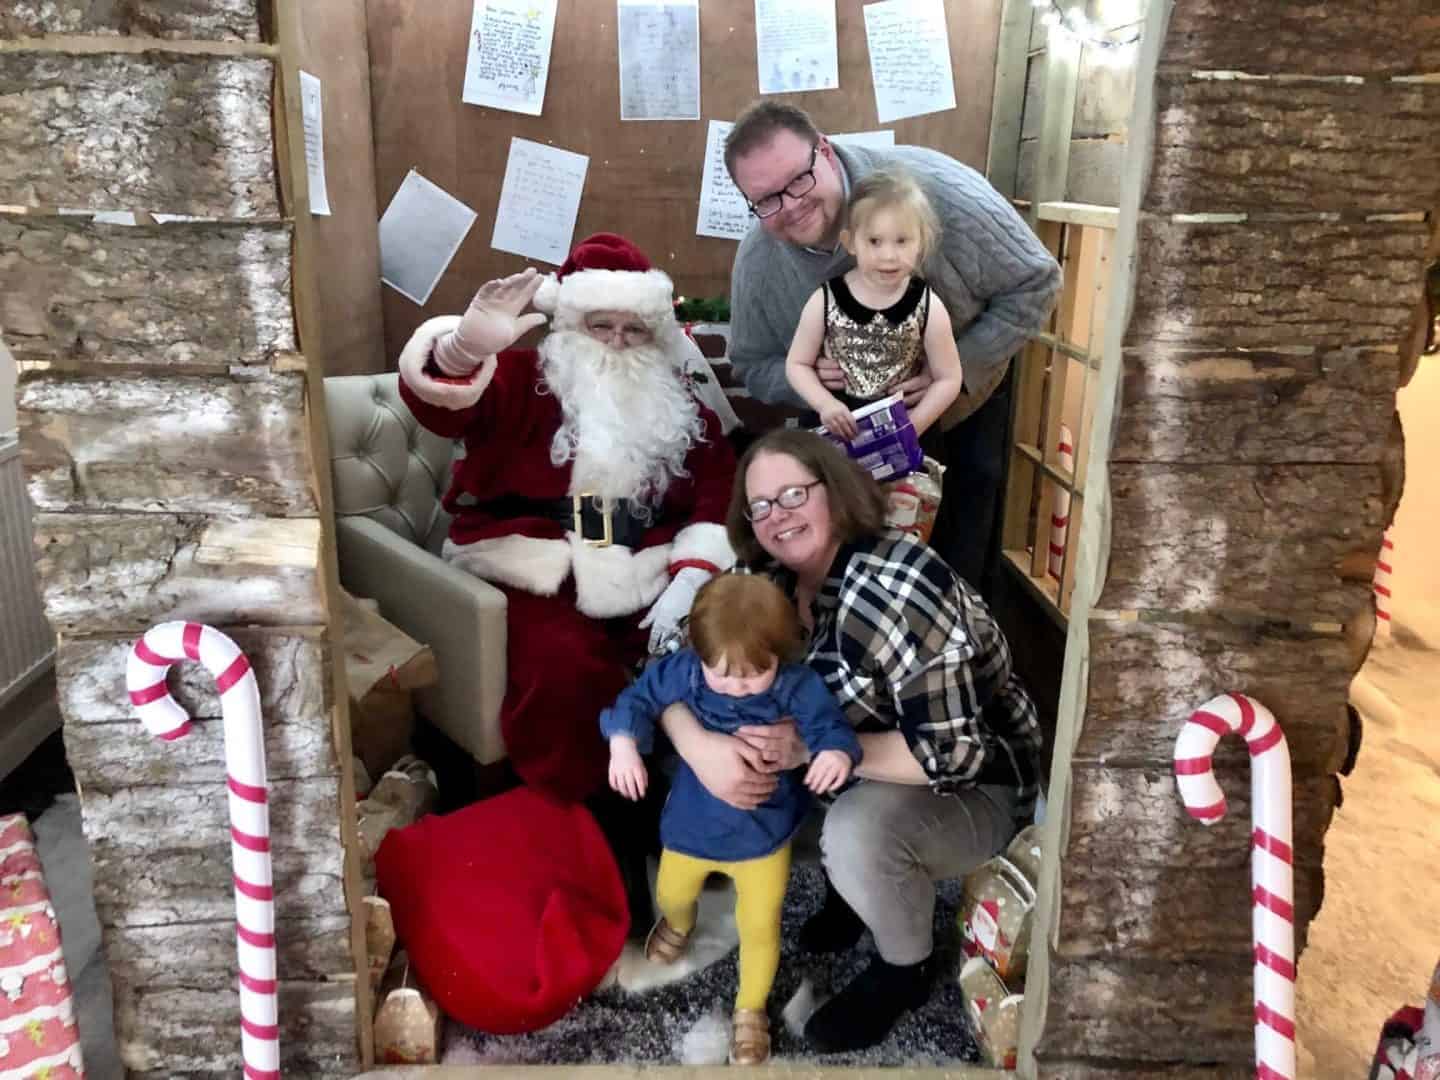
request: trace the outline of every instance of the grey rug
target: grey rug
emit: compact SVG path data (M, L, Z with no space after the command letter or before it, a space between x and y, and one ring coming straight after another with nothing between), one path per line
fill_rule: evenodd
M732 951L722 959L674 984L635 994L615 987L598 991L561 1020L542 1031L520 1036L490 1036L450 1022L443 1061L447 1064L671 1064L681 1062L684 1037L709 1013L730 1014L737 987L736 953ZM772 1056L779 1061L833 1065L892 1066L941 1066L977 1062L980 1056L967 1024L955 976L959 966L955 917L960 895L960 882L943 883L935 920L940 974L928 1005L903 1017L884 1042L868 1051L818 1056L784 1027L780 1012L807 977L822 996L841 987L866 964L874 949L867 933L855 949L831 958L802 955L795 940L805 919L821 906L824 879L818 865L801 863L794 868L784 908L781 963L768 1006L772 1022Z

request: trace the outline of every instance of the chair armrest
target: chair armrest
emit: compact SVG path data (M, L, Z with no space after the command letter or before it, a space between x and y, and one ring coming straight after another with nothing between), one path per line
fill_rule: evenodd
M453 566L367 517L339 517L336 530L340 581L353 595L376 599L384 618L433 650L439 667L439 684L418 692L420 704L433 724L484 765L506 757L499 725L499 712L506 688L507 599L495 586Z

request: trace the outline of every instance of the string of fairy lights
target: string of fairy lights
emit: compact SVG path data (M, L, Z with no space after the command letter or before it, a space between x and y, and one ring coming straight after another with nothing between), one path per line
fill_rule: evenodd
M1040 14L1040 21L1052 31L1077 43L1097 50L1096 57L1105 63L1117 66L1129 63L1133 60L1140 37L1138 29L1125 38L1116 39L1089 19L1078 5L1063 11L1057 0L1031 0L1032 5Z

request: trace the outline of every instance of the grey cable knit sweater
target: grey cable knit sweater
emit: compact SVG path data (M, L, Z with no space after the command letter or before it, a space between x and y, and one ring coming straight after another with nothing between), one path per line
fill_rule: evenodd
M922 268L923 275L951 315L967 388L942 421L948 429L982 405L1004 376L1010 356L1044 324L1061 286L1060 268L1022 218L979 172L933 149L904 146L881 149L835 144L848 187L878 168L893 164L907 169L922 185L938 214L942 231L941 243ZM820 283L855 266L853 258L841 247L833 254L819 254L775 239L756 222L742 240L732 269L730 360L752 394L765 402L804 405L785 380L784 361L804 304Z

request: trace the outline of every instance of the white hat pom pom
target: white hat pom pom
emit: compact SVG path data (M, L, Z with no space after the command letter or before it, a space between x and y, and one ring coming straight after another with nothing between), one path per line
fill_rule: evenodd
M560 284L556 275L552 273L545 276L531 302L534 309L547 314L554 314L559 299Z

